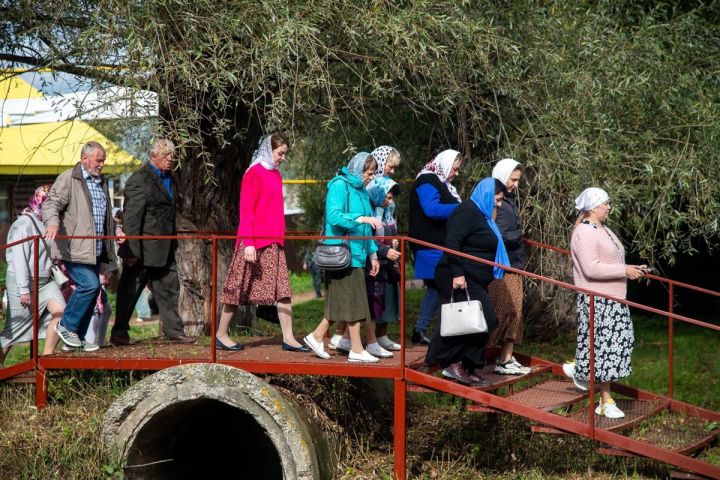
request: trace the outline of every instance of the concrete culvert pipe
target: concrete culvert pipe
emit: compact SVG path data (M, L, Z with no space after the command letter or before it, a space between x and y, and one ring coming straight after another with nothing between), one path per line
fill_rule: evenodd
M260 379L240 369L216 364L191 364L166 369L144 379L130 388L111 405L103 419L102 440L106 449L120 457L127 479L261 478L265 480L315 480L331 478L334 463L327 437L315 426L304 411L288 398Z

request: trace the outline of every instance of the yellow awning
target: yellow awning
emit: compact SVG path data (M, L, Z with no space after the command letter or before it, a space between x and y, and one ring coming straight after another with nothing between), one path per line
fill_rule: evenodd
M2 71L0 74L0 93L2 100L38 98L42 98L43 94L29 83L18 76L17 73L12 72Z
M80 152L83 145L89 141L96 141L105 147L107 155L103 174L113 174L134 170L140 166L141 162L117 146L88 124L82 121L66 121L64 122L30 124L0 128L0 174L56 175L73 166L80 160Z

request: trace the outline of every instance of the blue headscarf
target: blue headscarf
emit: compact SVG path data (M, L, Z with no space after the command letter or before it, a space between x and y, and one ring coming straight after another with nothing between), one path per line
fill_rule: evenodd
M510 266L510 263L506 248L503 241L501 232L492 217L493 211L495 208L495 202L494 200L496 179L488 177L480 181L472 192L470 198L479 208L485 217L489 226L496 236L498 240L498 244L494 261L499 264ZM502 279L506 271L496 265L493 269L493 276L498 279Z
M375 208L375 216L387 225L395 223L394 213L395 207L394 201L387 206L383 208L384 200L388 193L397 183L389 177L385 176L380 176L373 179L366 188L368 192L372 206Z
M363 177L364 169L364 165L367 158L370 154L367 152L359 152L354 155L347 166L347 168L351 175L357 178L362 181Z

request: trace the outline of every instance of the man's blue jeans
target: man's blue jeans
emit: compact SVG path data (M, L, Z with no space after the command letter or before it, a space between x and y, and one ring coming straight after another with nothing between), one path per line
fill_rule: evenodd
M95 265L90 265L64 261L65 266L76 287L65 309L60 323L67 329L76 333L83 340L92 317L96 303L96 301L101 289L99 279L99 269L100 265L99 258Z
M425 333L429 327L436 315L439 307L439 291L433 286L428 285L420 306L418 319L415 325L414 331Z

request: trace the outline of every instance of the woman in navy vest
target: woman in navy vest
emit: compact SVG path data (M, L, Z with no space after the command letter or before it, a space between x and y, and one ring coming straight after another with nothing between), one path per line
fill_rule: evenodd
M409 236L413 238L444 247L446 223L450 215L462 200L451 182L457 175L463 160L459 152L454 150L445 150L432 159L418 174L412 187L410 195ZM419 314L411 341L416 344L429 345L431 340L426 336L426 332L438 310L438 292L435 281L435 268L442 255L441 251L422 245L411 243L415 261L414 267L416 279L422 279L427 289L421 304Z

